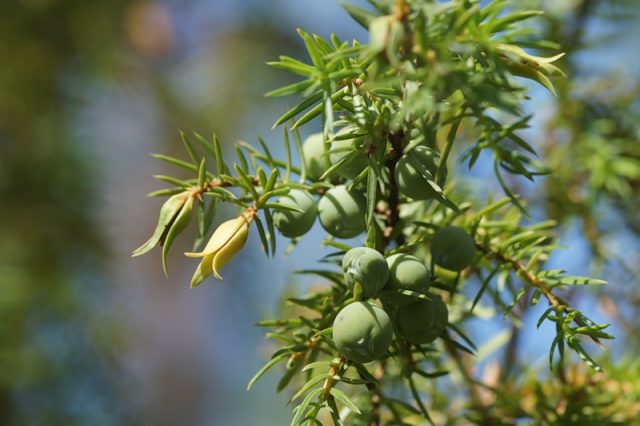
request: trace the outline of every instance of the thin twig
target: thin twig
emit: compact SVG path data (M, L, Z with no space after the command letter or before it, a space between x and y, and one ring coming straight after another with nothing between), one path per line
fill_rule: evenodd
M493 256L502 263L509 265L513 271L535 287L539 289L552 306L557 310L562 309L566 304L559 300L551 291L548 287L546 282L535 275L530 271L520 262L514 259L509 258L502 253L489 247L483 245L475 241L476 248L483 253Z

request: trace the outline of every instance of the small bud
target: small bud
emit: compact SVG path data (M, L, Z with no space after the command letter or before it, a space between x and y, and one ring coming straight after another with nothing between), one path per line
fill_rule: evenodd
M149 240L140 247L133 251L132 257L138 256L146 253L158 244L163 245L172 226L179 216L184 205L191 197L191 191L185 191L174 195L165 202L161 208L158 222L155 230Z
M220 269L234 257L243 247L247 239L249 226L255 215L255 210L249 208L238 217L227 221L221 224L214 232L203 251L198 253L184 253L189 257L203 257L193 276L191 283L192 288L198 285L212 275L221 280L223 280L219 273Z
M171 224L163 242L161 242L162 248L162 264L165 274L167 274L167 267L166 260L170 247L175 239L188 225L191 220L193 207L198 194L192 191L180 210L175 219Z
M521 65L540 70L546 75L557 76L565 76L561 69L551 64L554 62L563 57L566 53L561 53L551 57L543 57L531 55L518 46L506 44L499 44L498 49L507 57L518 62Z
M513 75L529 79L537 82L547 88L551 93L555 95L555 90L548 76L565 76L561 69L551 64L565 55L562 53L548 58L531 55L518 46L506 44L499 44L498 48L500 52L507 61L507 67Z

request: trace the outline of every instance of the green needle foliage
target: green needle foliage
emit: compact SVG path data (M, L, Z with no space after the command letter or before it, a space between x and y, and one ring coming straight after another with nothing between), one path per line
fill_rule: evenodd
M203 258L192 280L193 287L213 275L220 278L220 268L241 250L254 225L267 255L275 255L277 226L285 226L293 245L314 223L312 199L317 201L321 224L331 235L324 242L337 250L321 260L323 269L299 271L317 276L328 284L302 297L288 298L283 318L259 322L280 346L249 384L249 389L264 373L281 364L285 370L276 389L292 388L293 425L334 424L403 424L483 422L495 414L481 414L482 397L472 374L473 363L492 351L491 346L478 349L466 331L469 322L489 309L498 310L518 328L527 306L547 305L537 324L550 323L556 334L549 339L549 367L563 375L572 352L595 372L603 370L586 347L614 337L605 331L609 324L596 324L566 296L575 286L600 286L606 282L547 268L545 263L557 248L554 220L533 221L515 183L551 173L551 169L537 159L535 148L521 136L532 118L523 111L528 97L527 78L555 95L554 78L564 74L554 63L563 56L528 21L541 16L541 11L512 8L512 2L496 0L481 5L479 1L371 0L370 10L345 4L346 11L370 33L368 43L344 41L334 34L327 39L298 29L309 56L307 61L284 56L269 64L300 77L299 81L266 94L271 97L292 96L297 100L273 125L281 128L287 158L277 159L261 139L257 147L244 143L236 144L236 163L224 159L219 139L182 135L189 161L156 154L156 158L193 173L192 179L155 176L171 186L151 195L167 197L154 234L134 255L142 254L161 244L163 266L170 245L195 215L199 227L194 247L199 247L208 235L220 203L236 204L241 214L219 226L201 252L186 255ZM473 169L482 155L492 161L495 181L505 194L501 199L471 197L458 187L449 170L458 151L460 161ZM357 256L343 264L343 255L361 244L387 258L401 253L420 267L398 267L380 262L359 263ZM460 379L467 386L466 405L471 408L467 417L455 413L453 400L436 391L436 384ZM372 276L364 268L373 263L396 284L353 282L354 278ZM592 176L590 184L623 196L629 185ZM437 259L431 253L435 233L445 228L465 247L455 247L455 241L439 241ZM298 131L315 120L321 121L322 133L303 141ZM489 389L500 404L509 404L508 391L502 384ZM398 323L399 315L414 337L407 339ZM530 395L532 384L520 384L517 392ZM510 337L499 335L490 345L500 346ZM386 332L390 320L394 334L389 345ZM618 160L609 167L631 170ZM312 159L305 158L305 151L319 154ZM535 394L530 404L539 404L540 395ZM358 309L342 309L359 302ZM371 321L371 327L354 327ZM337 347L350 348L342 354Z

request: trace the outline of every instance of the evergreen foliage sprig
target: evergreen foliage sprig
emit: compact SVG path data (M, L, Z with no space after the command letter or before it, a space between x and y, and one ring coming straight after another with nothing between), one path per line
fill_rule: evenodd
M193 173L192 179L155 176L172 187L151 194L170 197L163 205L154 235L133 254L138 256L161 244L164 269L169 248L196 211L198 230L194 250L201 246L213 223L220 202L238 206L240 215L219 225L202 251L186 255L202 258L191 283L194 287L213 275L220 278L220 269L241 250L254 223L266 255L276 255L276 231L295 241L308 232L317 214L324 229L332 236L324 242L337 250L321 260L322 268L298 272L315 275L329 283L307 295L288 298L282 318L259 322L280 346L251 381L249 387L271 368L283 363L286 369L276 389L295 388L292 425L317 424L327 415L337 424L415 424L415 418L433 422L425 396L437 378L459 373L468 384L472 398L477 392L466 357L480 352L464 329L483 303L501 311L515 324L521 323L516 307L545 300L548 306L537 323L553 322L556 333L549 346L550 367L562 369L568 347L596 371L601 368L585 350L583 337L597 343L613 337L562 296L566 287L602 285L604 281L545 268L545 262L556 249L553 221L532 222L511 181L520 177L530 180L552 171L537 159L535 149L520 134L531 118L522 111L528 93L520 78L531 79L555 94L551 78L563 74L553 63L563 55L533 56L523 48L548 50L554 43L536 39L536 31L521 24L540 15L538 11L510 9L508 1L492 1L482 8L478 1L458 0L442 3L423 0L371 1L371 11L346 4L345 10L370 33L369 43L346 42L333 35L328 39L298 30L308 52L309 62L283 56L269 64L302 77L300 81L269 92L268 96L295 96L301 100L278 119L273 127L281 126L286 159L277 159L263 140L255 147L245 143L235 144L236 163L225 161L219 139L182 135L189 161L156 154L157 158ZM460 157L471 169L485 152L491 159L496 180L507 197L499 201L474 199L459 189L449 174L453 154L462 151ZM323 131L302 140L298 130L319 120ZM365 309L351 323L347 314L356 306ZM357 335L358 324L373 321L365 334ZM362 234L365 248L348 244ZM390 277L373 271L374 265Z

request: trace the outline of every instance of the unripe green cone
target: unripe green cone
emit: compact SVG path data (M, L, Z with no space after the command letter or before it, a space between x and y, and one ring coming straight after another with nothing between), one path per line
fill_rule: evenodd
M398 310L396 318L398 330L405 339L410 342L416 344L423 344L432 342L444 332L448 322L448 310L446 306L439 296L431 294L431 300L422 300L404 306Z
M352 291L356 283L360 283L362 289L362 293L365 298L374 297L387 283L389 276L389 270L385 259L382 254L372 248L364 247L358 247L350 250L343 256L342 267L344 274L344 281Z
M437 194L428 182L428 180L432 180L437 167L433 151L424 146L418 146L410 151L402 155L398 161L395 168L395 180L400 192L407 197L417 200L424 200L432 198Z
M325 150L323 138L323 133L316 133L307 137L304 142L302 147L305 164L306 177L312 180L317 180L324 172L327 168L328 160L328 148Z
M274 224L285 237L293 238L301 236L307 233L313 225L317 212L317 207L314 198L306 191L293 189L286 195L279 198L278 203L284 205L294 207L302 210L301 212L278 210L273 213L273 218Z
M366 230L365 214L366 208L366 202L365 198L361 193L354 191L349 192L344 184L328 190L318 203L318 213L321 224L326 231L332 235L339 238L351 238L360 234Z
M348 305L339 312L333 324L333 341L340 352L349 359L356 362L367 363L379 358L386 353L393 337L393 329L390 318L383 309L369 302L356 302Z
M434 235L431 245L431 250L434 263L444 268L455 271L461 271L471 264L475 256L476 251L474 242L472 238L464 229L453 226L447 226L438 230Z
M336 172L347 179L355 179L364 169L367 166L368 162L366 155L362 152L357 155L357 156L341 165ZM355 147L353 138L346 140L339 140L332 143L330 155L330 159L332 164L339 162L343 158L351 153Z
M426 293L430 285L430 274L428 268L421 260L414 256L402 253L398 253L387 258L386 261L390 271L388 284L381 296L387 302L400 306L415 302L416 298L398 293L399 290L409 290L418 293Z

